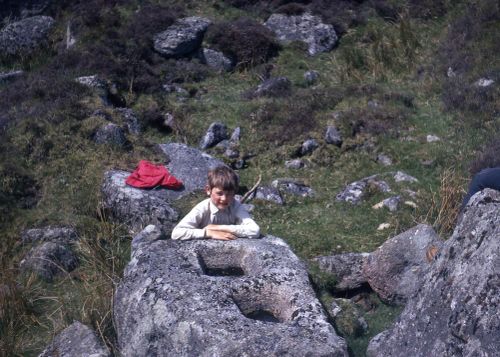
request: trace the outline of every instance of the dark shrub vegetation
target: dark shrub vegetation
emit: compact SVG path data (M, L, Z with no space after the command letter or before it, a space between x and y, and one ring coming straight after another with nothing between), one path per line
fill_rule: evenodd
M246 68L254 66L267 61L278 54L280 47L274 38L274 34L264 26L253 20L246 18L241 18L231 22L225 22L213 25L209 29L206 36L207 41L215 48L221 51L231 58L236 63L238 68Z
M500 167L500 137L497 136L496 138L483 147L481 151L477 155L471 162L469 166L469 171L471 175L473 175L486 168Z
M322 110L332 109L339 103L342 98L338 91L330 89L319 89L315 90L299 92L294 96L279 101L273 101L265 104L252 116L252 125L258 132L264 143L278 146L290 142L297 142L297 140L306 138L310 132L317 130L319 123L315 112Z

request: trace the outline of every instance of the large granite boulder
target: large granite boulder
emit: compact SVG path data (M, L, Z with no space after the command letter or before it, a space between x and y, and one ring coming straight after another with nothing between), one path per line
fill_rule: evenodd
M218 122L214 122L210 124L210 125L200 143L200 149L204 150L214 146L219 143L229 138L226 125L222 123Z
M179 218L179 214L175 209L171 207L170 202L176 191L162 188L149 190L135 188L124 183L130 172L118 170L112 170L105 173L102 187L103 205L111 214L111 218L126 225L131 230L137 232L147 225L152 224L160 226L163 231L170 232Z
M141 238L142 244L136 244L122 281L116 291L114 302L114 317L120 353L124 357L136 357L168 354L174 356L226 357L241 356L348 356L345 340L336 335L310 285L306 268L281 239L269 236L262 239L239 239L227 242L211 240L176 241ZM154 228L146 227L157 239Z
M374 337L370 343L367 353L370 357L414 356L497 356L500 349L500 315L497 310L500 305L500 217L500 192L486 189L473 196L465 209L464 213L451 238L446 241L433 266L424 277L423 283L415 297L409 300L400 316L390 329Z
M161 54L167 57L178 57L186 55L198 49L202 43L203 37L207 29L211 22L208 19L200 17L188 17L178 20L166 30L154 36L154 49Z
M443 241L430 226L420 224L388 240L366 258L363 263L363 274L371 287L384 302L391 304L402 305L415 294L422 284L422 280L426 272L432 265L435 256L442 247Z
M102 341L100 341L93 330L87 326L77 321L74 322L58 334L51 343L38 357L111 357L111 354Z
M292 41L300 41L306 43L308 47L308 51L309 55L313 56L323 52L327 52L333 49L337 42L338 38L333 26L322 23L320 18L309 13L307 13L297 16L289 16L282 14L272 14L264 24L274 32L279 40L284 43L288 43Z
M74 243L79 239L76 230L70 227L49 227L24 230L21 235L21 242L26 245L30 244L32 247L20 263L21 270L25 272L32 272L45 281L50 282L56 277L72 271L78 266L79 262L78 258L73 248Z
M217 166L224 165L223 162L199 150L180 143L171 143L167 144L160 144L159 147L162 152L167 155L169 162L167 167L171 174L183 182L184 188L178 191L170 191L170 198L179 198L194 191L203 189L207 183L207 176L209 169Z
M53 18L46 16L34 16L10 24L4 27L0 32L0 54L5 55L20 55L22 56L31 54L35 50L46 44L48 35L55 23Z
M314 258L318 265L320 270L332 274L336 277L336 281L335 290L342 291L353 290L361 287L368 282L363 274L363 262L369 255L369 253L345 253L331 256L322 256Z

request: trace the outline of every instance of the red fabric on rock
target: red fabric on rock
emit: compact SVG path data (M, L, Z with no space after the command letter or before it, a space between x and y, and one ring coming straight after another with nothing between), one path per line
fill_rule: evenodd
M172 189L178 189L182 187L182 182L169 173L166 167L162 165L157 165L145 160L141 160L137 168L125 181L128 185L139 188L152 188L160 186Z

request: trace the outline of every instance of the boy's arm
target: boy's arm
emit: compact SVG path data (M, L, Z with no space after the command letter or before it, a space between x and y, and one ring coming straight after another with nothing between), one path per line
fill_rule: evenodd
M258 238L260 235L260 229L256 222L252 219L250 215L244 207L240 205L236 213L236 224L232 225L208 225L206 228L211 230L227 232L231 233L238 237L245 238Z
M203 216L203 212L199 209L199 205L197 205L175 226L171 234L171 238L177 240L181 240L196 239L205 238L205 229L199 228Z

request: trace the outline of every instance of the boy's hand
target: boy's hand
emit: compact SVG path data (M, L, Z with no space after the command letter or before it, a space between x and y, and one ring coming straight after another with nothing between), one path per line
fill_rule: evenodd
M237 238L235 235L229 232L221 230L217 230L211 229L208 226L204 229L206 229L206 235L208 238L220 240L233 240Z

